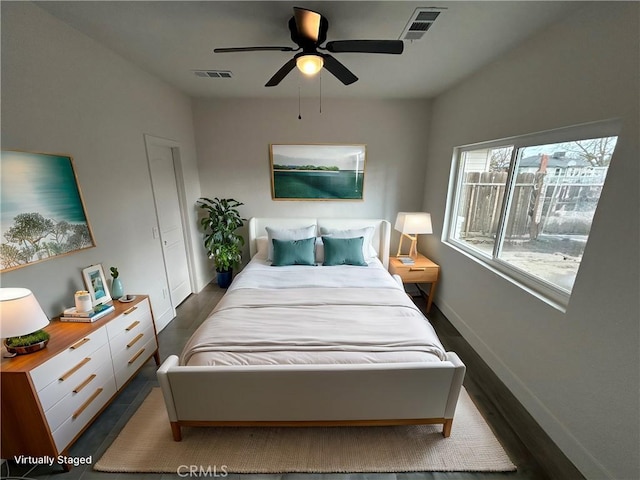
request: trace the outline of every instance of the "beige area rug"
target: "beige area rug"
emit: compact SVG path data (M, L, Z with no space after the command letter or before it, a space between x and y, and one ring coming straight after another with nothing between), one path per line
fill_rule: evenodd
M516 469L464 389L459 400L451 436L445 439L441 433L442 426L357 427L295 428L186 427L182 429L183 438L182 442L174 442L160 389L155 387L102 457L94 466L94 470L110 472L148 472L167 473L186 472L189 467L203 471L235 473L288 473L293 472L326 473L441 471L512 471Z

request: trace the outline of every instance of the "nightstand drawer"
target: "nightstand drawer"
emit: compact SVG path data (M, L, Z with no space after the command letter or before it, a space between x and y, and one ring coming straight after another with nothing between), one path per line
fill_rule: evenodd
M438 268L431 267L409 266L404 266L399 268L390 268L391 273L400 275L404 283L411 283L432 282L438 280Z

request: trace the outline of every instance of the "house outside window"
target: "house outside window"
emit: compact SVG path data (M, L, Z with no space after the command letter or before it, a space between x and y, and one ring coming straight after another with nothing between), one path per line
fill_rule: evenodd
M459 249L528 290L562 308L567 305L580 265L596 209L614 151L620 126L618 122L609 121L455 148L444 237L447 244Z

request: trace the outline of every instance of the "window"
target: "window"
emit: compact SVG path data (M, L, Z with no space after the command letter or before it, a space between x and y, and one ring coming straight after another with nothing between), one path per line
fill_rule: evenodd
M592 124L457 148L454 152L453 178L445 232L445 242L458 248L520 284L561 305L566 305L578 271L600 195L616 144L619 125L616 121Z

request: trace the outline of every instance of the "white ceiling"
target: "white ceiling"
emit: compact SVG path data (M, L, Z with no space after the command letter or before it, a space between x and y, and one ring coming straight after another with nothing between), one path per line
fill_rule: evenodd
M403 55L339 53L333 55L359 77L359 81L346 87L325 70L322 75L322 96L329 97L426 98L435 96L547 26L560 21L584 3L576 1L430 1L424 2L391 1L379 2L358 1L306 2L189 1L37 2L41 8L192 97L297 97L299 85L303 96L317 94L320 87L318 78L306 79L295 68L278 86L267 88L263 85L294 53L288 52L213 53L213 48L270 45L294 47L287 26L294 5L318 11L329 20L327 40L362 39L398 39L417 7L441 7L446 8L421 40L406 44ZM232 79L197 78L194 70L232 70Z

